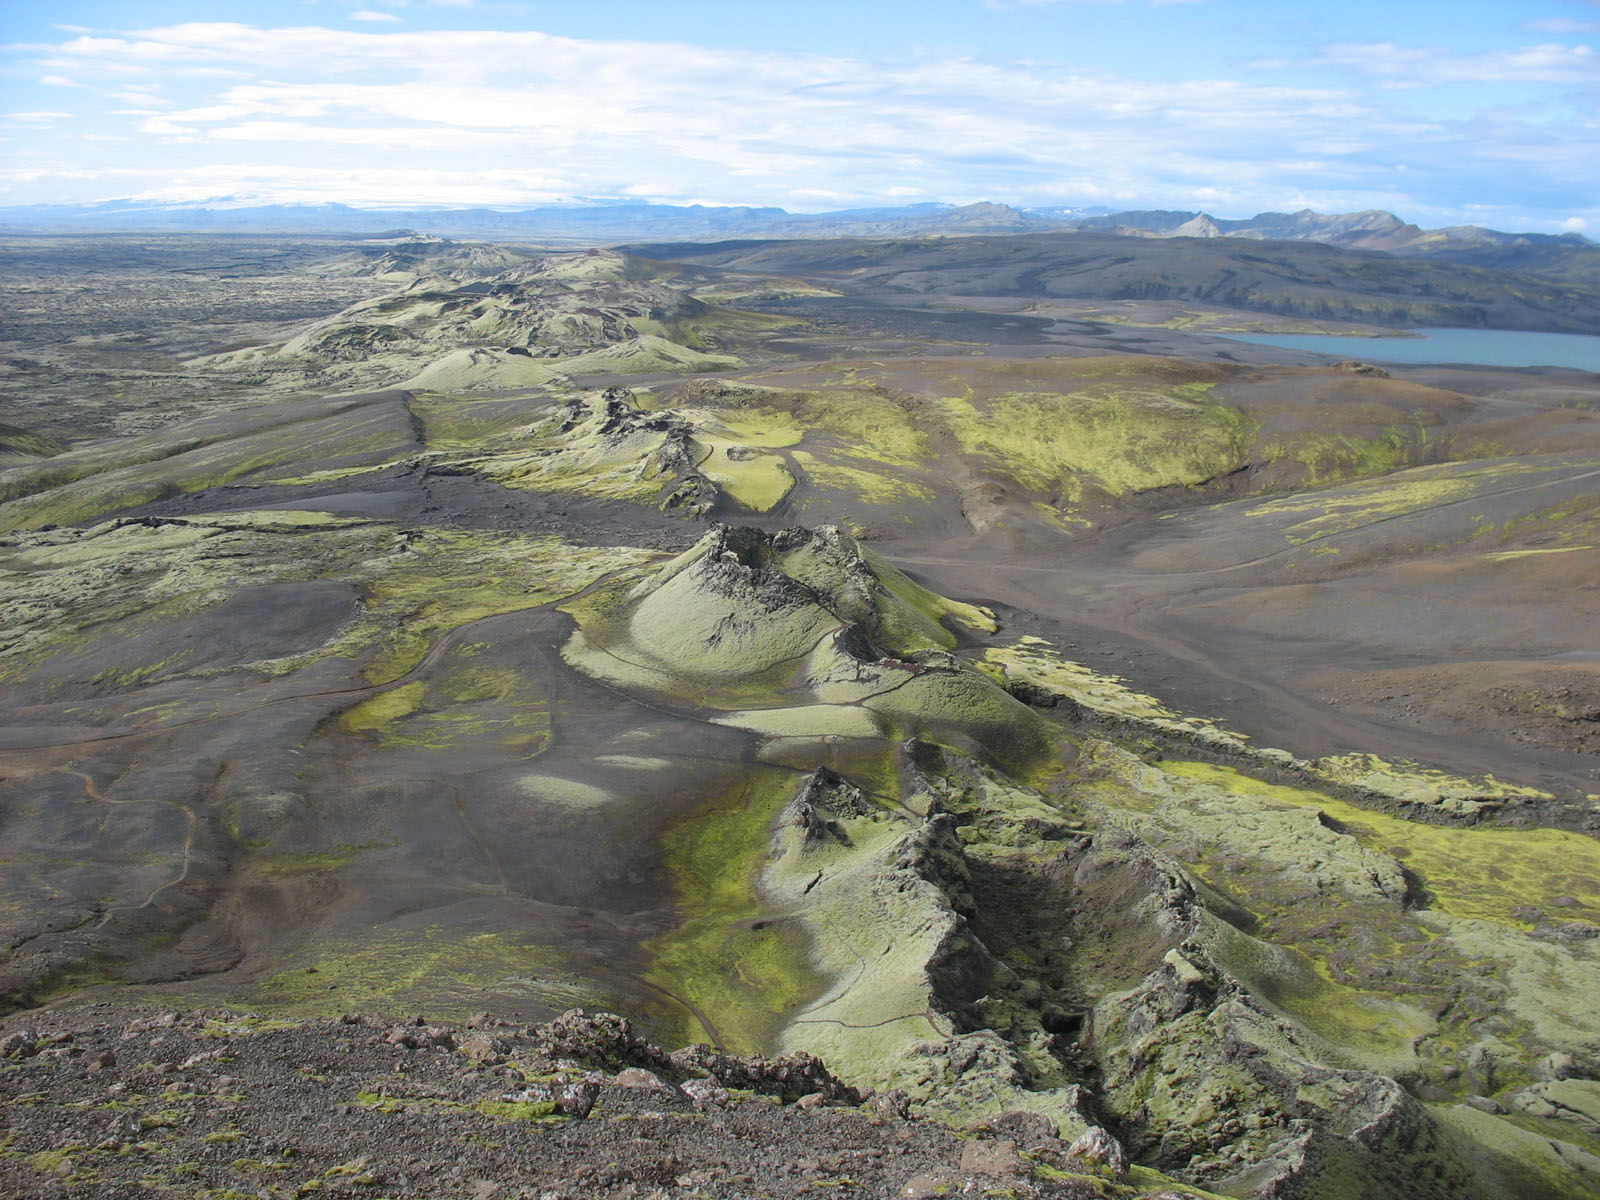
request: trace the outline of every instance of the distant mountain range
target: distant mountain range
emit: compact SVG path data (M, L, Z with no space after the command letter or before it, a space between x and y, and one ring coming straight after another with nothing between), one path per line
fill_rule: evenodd
M393 236L412 231L442 236L529 239L549 243L601 244L628 241L700 241L730 239L890 238L1082 231L1140 237L1306 241L1516 272L1591 285L1600 280L1600 245L1579 234L1506 233L1473 225L1426 230L1381 210L1339 214L1267 212L1245 219L1218 218L1203 212L1163 210L1123 211L1061 207L1024 209L988 202L959 206L934 203L797 215L775 207L674 206L643 203L571 204L510 211L487 208L375 210L342 205L256 205L225 198L192 204L116 200L96 205L44 205L0 208L0 233L183 233Z
M1578 233L1559 234L1509 233L1472 225L1424 229L1381 209L1345 214L1321 214L1307 209L1292 213L1261 213L1247 219L1220 219L1198 211L1136 211L1087 215L1073 223L1075 229L1148 237L1187 237L1316 242L1348 248L1381 251L1407 257L1420 257L1586 283L1600 282L1600 245Z
M886 237L946 234L1058 231L1110 211L1103 209L1056 209L1022 210L991 202L960 206L931 203L898 207L854 209L815 214L793 214L776 207L677 206L645 203L569 204L511 211L487 208L374 210L333 203L314 205L248 205L225 197L206 202L177 204L116 200L97 205L46 205L0 208L0 231L105 232L193 232L351 235L405 230L451 237L522 237L564 241L697 240L720 237L772 238L833 236Z

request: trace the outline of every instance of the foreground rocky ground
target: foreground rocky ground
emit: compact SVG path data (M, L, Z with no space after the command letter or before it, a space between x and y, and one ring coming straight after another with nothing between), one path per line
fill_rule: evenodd
M401 1197L568 1200L592 1197L1000 1196L1172 1198L1196 1194L1127 1164L1120 1146L1101 1130L1067 1145L1044 1118L1019 1112L962 1132L906 1117L903 1097L891 1092L860 1096L807 1055L743 1059L696 1046L670 1054L641 1037L623 1017L574 1011L547 1025L525 1027L485 1017L460 1028L359 1016L296 1024L95 1006L10 1020L0 1035L0 1193L10 1197Z

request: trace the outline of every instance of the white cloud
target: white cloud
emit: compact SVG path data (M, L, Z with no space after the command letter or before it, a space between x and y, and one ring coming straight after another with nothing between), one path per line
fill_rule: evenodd
M62 75L48 75L40 78L39 83L47 86L76 88L85 86L75 81Z
M1520 27L1525 31L1532 32L1577 35L1584 35L1600 33L1600 21L1583 21L1570 18L1547 18L1529 21Z
M1592 83L1600 72L1600 63L1591 47L1550 43L1516 49L1474 54L1461 54L1435 47L1404 47L1391 43L1332 44L1310 62L1319 66L1339 66L1378 78L1386 86L1411 88L1447 84L1526 83Z
M278 167L249 162L212 163L176 173L168 183L133 194L132 199L151 201L187 201L227 195L242 201L281 203L320 203L334 196L358 206L397 207L412 203L446 205L509 205L555 203L572 197L571 180L535 169L493 168L480 171L455 171L433 168L406 168Z
M398 22L402 19L394 13L372 10L358 10L349 14L350 19L365 22Z
M157 93L156 89L135 85L121 85L118 90L109 93L109 98L145 111L158 111L151 109L144 109L140 106L158 105L171 106L176 102Z
M250 189L262 195L354 201L520 204L578 195L816 207L922 198L1210 207L1232 216L1311 197L1321 207L1420 209L1447 194L1498 194L1512 187L1554 195L1577 179L1600 177L1600 136L1544 111L1478 113L1446 120L1395 106L1387 90L1328 85L1326 72L1296 84L1206 77L1132 79L1039 63L955 56L867 61L831 55L726 50L685 44L581 40L528 31L274 28L217 22L74 36L27 50L65 77L98 79L125 109L103 134L141 138L111 169L140 170L147 190L195 198ZM1467 57L1386 44L1333 46L1322 59L1386 83L1593 78L1595 64L1587 47L1545 46ZM1583 209L1568 196L1551 202L1550 226ZM251 160L214 167L221 153Z

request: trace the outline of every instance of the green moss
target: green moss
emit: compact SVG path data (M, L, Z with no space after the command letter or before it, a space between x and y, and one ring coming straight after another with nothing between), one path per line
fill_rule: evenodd
M792 455L812 485L844 493L867 504L892 505L906 501L929 502L935 497L933 491L900 470L888 466L871 469L844 464L804 450L798 450Z
M1366 845L1394 856L1419 877L1439 908L1458 916L1492 921L1519 928L1530 927L1511 910L1535 907L1566 920L1581 920L1600 927L1600 843L1584 835L1546 828L1527 829L1465 828L1415 822L1361 808L1318 792L1259 782L1228 768L1203 763L1167 761L1160 768L1173 775L1319 810Z
M1595 964L1576 941L1551 933L1574 920L1594 922L1596 895L1559 890L1590 869L1597 847L1572 833L1547 841L1548 831L1440 826L1374 813L1306 789L1264 784L1238 772L1208 764L1164 762L1156 770L1127 755L1131 767L1102 750L1079 764L1099 777L1073 796L1184 865L1209 913L1204 942L1218 962L1299 1026L1321 1060L1424 1082L1435 1096L1473 1087L1459 1068L1471 1056L1491 1053L1497 1089L1528 1079L1535 1059L1553 1051L1576 1053L1600 1012L1590 996L1600 996ZM1568 864L1566 846L1576 847L1579 858Z
M0 655L0 677L20 677L62 652L88 653L111 637L121 640L208 612L242 587L315 579L346 579L366 594L360 615L326 644L248 666L278 676L334 655L369 659L368 678L389 683L411 668L440 636L475 619L543 604L580 590L606 573L653 557L643 550L575 546L557 539L473 533L425 532L399 539L390 527L344 520L280 521L281 513L266 511L191 518L154 529L141 526L54 532L13 548L0 548L0 569L18 573L8 581L10 643ZM187 650L167 659L102 673L101 686L131 687L183 674L190 669ZM349 719L373 722L372 733L393 725L397 706L418 698L412 690L361 707Z
M1306 482L1313 487L1333 482L1389 473L1414 464L1419 448L1417 430L1395 427L1380 436L1366 438L1334 433L1304 433L1288 441L1264 444L1259 451L1260 457L1268 461L1283 457L1299 462L1306 470Z
M413 448L398 426L375 408L364 414L347 413L246 433L233 438L187 446L154 436L110 447L68 453L48 461L48 467L19 475L18 487L33 491L0 505L0 532L37 529L47 524L70 525L180 493L194 493L219 487L281 467L356 458L367 466L399 457Z
M773 921L756 883L769 849L772 824L790 796L791 781L786 772L759 768L747 778L711 798L663 837L663 848L682 918L678 928L649 944L653 964L646 978L686 1005L685 1032L691 1039L712 1040L735 1051L757 1052L769 1049L777 1030L794 1010L815 992L818 983L808 967L804 934L789 922Z
M1037 755L1041 734L1039 718L994 686L989 678L940 653L958 643L951 626L993 630L994 614L929 592L837 530L826 528L809 537L768 540L750 531L716 532L630 589L608 589L571 608L581 627L562 652L570 664L615 684L671 696L728 714L712 719L783 737L874 737L887 724L907 734L974 737L1000 757L1017 762ZM846 631L853 623L866 630L887 659L866 662L847 648ZM792 702L764 709L779 697Z
M463 1019L482 1008L485 992L543 999L553 1009L594 1002L594 997L567 973L565 956L552 948L513 935L496 932L447 931L431 928L407 934L376 931L364 938L323 944L235 998L237 1002L274 1017L315 1017L358 1009L400 1011L426 1003L430 1011Z
M896 466L910 466L927 460L932 453L925 431L919 427L914 409L899 403L893 395L882 389L869 386L858 389L807 392L791 399L793 417L803 428L825 431L835 436L843 453L862 460Z
M1319 929L1326 918L1319 912L1281 914L1270 901L1263 903L1252 884L1270 888L1270 869L1260 871L1238 870L1230 876L1239 891L1246 890L1259 916L1273 921L1274 944L1263 943L1219 922L1212 932L1211 948L1221 962L1256 993L1318 1038L1325 1052L1334 1059L1388 1075L1413 1075L1420 1069L1417 1046L1440 1035L1438 1024L1427 1011L1445 993L1439 982L1419 974L1401 996L1375 987L1360 987L1334 979L1326 960L1315 955L1344 954L1345 947L1326 944L1341 937L1341 929ZM1373 956L1374 949L1387 949L1392 955L1400 948L1391 938L1400 929L1394 915L1367 907L1357 909L1353 917L1364 926L1358 953ZM1282 943L1299 939L1305 948ZM1295 926L1293 917L1304 916L1304 923Z
M445 450L475 448L527 424L531 411L541 403L524 399L477 399L452 395L421 393L412 397L408 403L410 411L423 427L424 439L430 448Z
M1254 503L1247 511L1252 518L1269 518L1281 526L1288 544L1297 545L1344 533L1384 520L1471 498L1512 476L1529 474L1534 468L1514 461L1417 467L1331 490L1327 489Z
M385 469L390 464L378 463L372 465L322 470L288 476L276 476L262 481L273 486L316 486L356 477Z
M989 609L948 598L922 587L871 550L860 547L861 556L898 605L881 605L880 611L893 647L903 653L920 648L919 639L926 638L929 644L952 650L957 643L946 627L948 622L976 632L993 633L999 629L995 614Z
M373 1186L379 1181L364 1159L331 1167L324 1172L324 1178L348 1186Z
M375 847L379 843L367 843L360 846L341 844L330 850L305 853L281 853L258 860L254 865L256 871L268 878L281 879L300 875L337 870L352 861L358 854Z
M27 1157L28 1165L36 1172L61 1178L76 1177L70 1154L87 1149L81 1146L56 1150L36 1152Z
M742 445L774 449L790 447L799 444L805 433L794 421L791 414L757 408L718 411L712 420L734 442Z
M122 982L113 971L113 962L95 955L90 961L72 965L50 973L38 981L32 989L32 999L39 1005L49 1004L77 992Z
M712 718L715 723L745 730L775 738L796 739L811 742L844 738L876 740L884 735L880 723L864 708L846 704L812 704L766 709L736 710Z
M1570 1154L1572 1147L1551 1138L1548 1131L1535 1132L1517 1127L1513 1122L1464 1105L1430 1106L1430 1113L1459 1156L1476 1167L1481 1177L1491 1182L1499 1194L1507 1197L1557 1196L1574 1200L1593 1200L1600 1195L1600 1180L1592 1170L1583 1170L1562 1153L1565 1148Z
M1247 749L1247 739L1206 718L1177 713L1153 696L1135 691L1121 678L1096 672L1082 664L1063 658L1057 649L1045 639L1028 636L1009 646L988 649L984 661L1001 669L1009 687L1021 685L1063 697L1103 718L1140 724L1219 749L1239 751Z
M339 720L345 731L370 737L386 748L407 747L439 751L459 748L471 740L490 742L532 755L548 746L551 736L550 702L539 681L516 672L486 668L470 668L445 674L437 683L417 681L380 693L346 711Z
M1204 399L1214 384L1194 381L1161 389L1135 389L1110 385L1087 386L1071 393L1027 392L1004 394L983 402L953 396L940 401L942 415L966 452L977 455L1027 488L1069 506L1083 502L1089 488L1112 497L1164 487L1192 487L1228 473L1241 463L1245 421L1237 411Z
M1483 556L1490 561L1499 562L1525 558L1568 553L1596 549L1593 545L1584 544L1564 547L1516 550L1487 553Z
M557 538L516 535L430 531L414 537L407 553L387 563L368 585L370 618L345 639L364 645L377 635L379 650L366 672L375 684L393 681L415 664L433 641L445 632L484 617L541 606L584 589L609 572L627 569L655 557L651 552L629 548L579 546Z
M1370 754L1354 753L1320 758L1313 765L1318 775L1333 782L1353 786L1409 803L1432 807L1459 815L1474 816L1509 803L1553 798L1547 793L1531 787L1503 783L1492 775L1475 778L1462 777L1411 763L1394 763Z
M355 1101L357 1105L391 1115L404 1112L406 1105L404 1101L381 1093L363 1090L357 1094Z
M428 686L420 680L381 692L359 703L341 715L340 723L348 732L378 732L386 730L396 722L416 712Z
M553 1120L558 1121L565 1120L560 1114L558 1107L553 1101L545 1102L481 1100L474 1105L474 1109L483 1115L505 1120L546 1122Z
M1577 548L1576 543L1588 543L1600 539L1600 495L1589 493L1571 498L1557 504L1518 516L1506 522L1498 531L1502 540L1530 542L1539 547Z
M1051 741L1048 727L1039 715L999 688L983 673L965 667L954 670L923 670L860 703L886 718L902 737L914 736L942 744L970 739L1013 772L1023 775L1046 756Z
M731 499L746 511L761 513L772 511L795 486L795 479L781 455L749 452L744 448L730 444L707 440L712 452L700 465L700 471Z

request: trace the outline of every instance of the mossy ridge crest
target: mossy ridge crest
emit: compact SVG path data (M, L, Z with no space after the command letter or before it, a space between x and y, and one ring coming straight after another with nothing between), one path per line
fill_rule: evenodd
M582 546L553 536L449 531L425 531L405 534L381 562L369 564L373 569L366 585L368 616L348 637L359 645L377 644L377 652L365 669L372 683L389 683L411 670L438 636L484 617L542 606L584 590L612 573L629 570L657 557L656 552L628 547Z
M599 498L650 501L683 475L695 473L708 450L694 441L692 427L673 413L643 411L626 389L614 388L602 392L571 395L513 434L496 440L484 453L466 460L464 464L483 476L509 486L537 490L576 491Z
M467 470L511 487L540 491L573 491L598 498L657 504L662 510L692 517L708 515L722 500L738 511L761 513L776 509L796 485L795 474L783 449L801 440L801 431L778 423L723 420L721 413L691 408L677 409L644 403L628 388L613 387L594 392L555 394L554 400L500 402L505 415L485 417L480 423L443 414L437 402L426 405L428 428L440 431L431 445L452 470ZM511 420L511 413L525 414L533 419ZM495 404L480 398L474 406Z
M823 768L807 777L784 812L763 884L811 933L816 961L832 982L784 1031L784 1047L824 1054L847 1079L905 1089L917 1108L959 1122L1017 1107L1043 1113L1069 1130L1086 1128L1106 1114L1128 1122L1144 1161L1189 1182L1222 1189L1292 1180L1314 1196L1353 1171L1372 1181L1372 1195L1393 1195L1411 1170L1433 1172L1457 1187L1470 1178L1464 1167L1439 1150L1424 1110L1390 1079L1318 1061L1315 1044L1265 1007L1214 961L1205 946L1209 917L1178 870L1132 836L1087 837L1059 808L973 759L913 741L900 751L902 807L884 808L848 779ZM1147 929L1146 955L1130 982L1096 993L1084 952L1057 948L1028 922L1054 908L999 904L1017 887L1062 888L1060 911L1087 907L1126 926L1105 926L1108 947L1135 928ZM1267 1120L1222 1136L1223 1155L1210 1140L1231 1112L1265 1113ZM1062 1036L1080 1022L1093 1036ZM1227 1047L1255 1047L1234 1061Z
M1600 928L1600 843L1582 834L1546 828L1529 829L1434 824L1370 810L1319 791L1261 782L1230 768L1205 763L1166 761L1159 765L1166 773L1237 796L1254 796L1281 806L1309 807L1336 830L1369 846L1384 846L1385 855L1404 864L1433 904L1459 917L1494 921L1512 928L1529 928L1533 922L1516 917L1516 910L1539 909Z
M1468 499L1509 478L1532 477L1549 466L1513 461L1455 462L1417 466L1311 493L1250 502L1247 512L1251 518L1269 520L1280 526L1287 545L1299 545L1351 531L1387 518L1409 515L1442 504Z
M810 931L817 963L831 981L825 991L784 1029L783 1046L823 1054L842 1073L860 1082L905 1089L920 1109L949 1118L964 1119L1019 1108L1033 1109L1080 1131L1090 1123L1078 1106L1079 1091L1053 1070L968 1014L957 1015L994 986L1012 992L1019 983L1011 969L988 955L959 910L970 909L966 862L953 815L945 811L910 758L939 761L937 748L911 742L900 754L899 789L908 799L888 806L849 780L824 767L807 776L784 811L763 883Z
M929 593L835 527L767 532L719 526L691 549L633 583L569 608L580 627L562 650L569 664L618 686L638 688L720 713L712 719L778 736L876 736L881 728L973 741L1003 761L1020 764L1044 754L1048 738L1041 720L982 673L948 651L959 642L952 628L993 629L992 613Z
M980 665L998 673L998 680L1017 698L1054 705L1067 700L1076 716L1088 715L1114 729L1123 725L1157 735L1164 742L1192 746L1219 756L1222 761L1250 764L1254 768L1313 782L1381 809L1455 823L1473 823L1525 804L1554 799L1539 788L1501 781L1493 776L1465 777L1409 761L1389 761L1372 754L1352 753L1307 760L1279 748L1252 745L1249 738L1210 718L1172 709L1158 698L1135 690L1119 676L1104 674L1068 658L1047 639L1025 635L1012 643L988 648Z
M796 323L792 318L707 305L668 281L670 273L608 249L500 259L489 254L440 264L401 264L372 276L401 285L305 326L284 341L206 355L189 361L190 370L255 379L262 386L283 392L313 381L323 389L410 386L459 391L539 386L577 376L716 370L742 365L729 346Z
M1109 723L1126 723L1165 733L1229 754L1253 753L1246 738L1211 719L1175 711L1155 697L1136 691L1120 677L1097 672L1081 663L1068 659L1049 640L1029 635L1021 637L1012 644L986 649L983 661L999 668L1006 688L1024 700L1044 697L1067 701L1077 709Z

